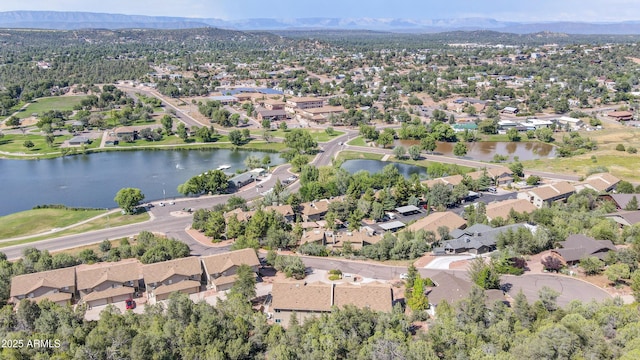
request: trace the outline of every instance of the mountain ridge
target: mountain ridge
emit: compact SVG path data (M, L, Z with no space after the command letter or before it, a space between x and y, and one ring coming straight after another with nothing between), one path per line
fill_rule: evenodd
M216 27L234 30L287 30L316 29L339 30L367 30L397 32L433 33L460 30L466 31L481 30L490 30L507 33L526 34L546 31L573 34L640 34L640 21L604 22L579 22L571 21L553 22L525 22L503 21L490 18L476 17L448 19L373 18L356 18L352 17L342 18L315 17L305 18L282 18L278 19L260 18L229 20L214 18L196 18L136 15L84 12L30 11L29 10L0 12L0 28L23 28L65 30L72 30L92 28L113 29L139 28L158 29L177 29L207 27Z

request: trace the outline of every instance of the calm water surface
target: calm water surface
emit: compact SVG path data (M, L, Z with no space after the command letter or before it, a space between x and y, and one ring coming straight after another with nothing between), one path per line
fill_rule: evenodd
M511 161L516 156L523 161L544 158L552 158L556 157L555 148L553 145L540 142L475 142L471 143L467 143L468 152L465 158L468 158L481 161L492 161L495 154L506 155ZM433 152L448 156L453 156L453 149L456 143L437 142L437 149ZM419 144L419 141L411 140L397 140L397 145L408 147L412 145Z
M397 168L402 175L408 178L414 173L418 174L421 178L425 178L427 174L426 169L422 167L400 163L386 162L378 160L373 160L356 159L352 160L345 160L341 167L353 174L359 171L364 170L373 173L381 172L384 167L391 164Z
M250 154L261 159L266 155L270 156L272 166L284 163L279 154L250 151L235 151L223 149L212 150L148 151L138 151L108 152L44 160L10 160L0 159L0 216L29 209L39 204L61 204L77 207L112 208L117 206L113 199L118 190L124 187L140 188L145 195L145 200L169 199L180 195L177 191L177 186L191 177L224 164L231 165L231 168L224 171L230 173L245 168L244 161Z

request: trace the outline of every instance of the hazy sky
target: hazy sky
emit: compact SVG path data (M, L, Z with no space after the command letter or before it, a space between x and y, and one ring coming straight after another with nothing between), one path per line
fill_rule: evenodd
M25 10L78 11L161 16L170 16L233 19L254 18L352 17L438 19L468 17L488 17L505 21L555 21L559 20L582 21L611 21L640 20L640 0L446 0L303 0L101 0L0 0L0 11Z

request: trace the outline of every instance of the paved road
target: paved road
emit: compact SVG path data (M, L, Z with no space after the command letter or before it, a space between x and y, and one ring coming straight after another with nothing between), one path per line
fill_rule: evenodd
M541 274L527 274L522 276L514 276L506 275L502 277L501 282L506 288L509 295L514 297L521 289L530 303L539 299L538 293L544 286L549 287L559 292L557 302L559 306L565 306L575 299L584 302L589 302L593 300L600 301L612 298L607 292L593 285L580 280L565 276ZM399 279L399 275L407 271L406 267L394 266L345 260L332 258L323 258L303 256L303 261L307 267L324 270L339 269L344 273L350 273L357 274L363 277L374 278L385 280ZM418 269L422 277L430 277L442 271L448 272L463 277L467 275L465 271L430 269Z
M152 220L142 223L105 229L81 234L66 236L38 242L2 248L0 250L6 254L9 259L16 259L21 257L24 248L33 247L43 250L56 251L100 242L106 239L117 239L134 235L142 231L148 231L161 232L186 243L192 250L192 254L203 255L223 251L222 248L211 249L197 242L184 231L192 222L192 216L175 216L171 214L179 211L184 208L200 209L205 208L211 208L216 205L226 203L229 197L233 195L242 197L247 200L251 200L260 196L253 185L249 185L246 189L231 195L191 197L175 200L175 205L159 206L159 202L154 202L155 206L150 211L153 216ZM264 189L272 188L278 178L282 181L291 175L289 171L291 165L281 165L275 169L270 178L262 183ZM295 187L289 191L295 191Z

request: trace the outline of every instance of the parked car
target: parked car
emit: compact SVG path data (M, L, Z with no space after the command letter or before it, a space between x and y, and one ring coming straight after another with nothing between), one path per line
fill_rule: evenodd
M161 201L158 205L161 207L164 207L166 205L162 202Z
M136 304L135 300L134 300L130 298L125 301L125 306L127 310L131 310L136 308Z
M408 274L406 273L401 273L400 275L400 279L404 280L408 279Z
M175 202L173 201L171 201L167 204L171 205L175 205Z

